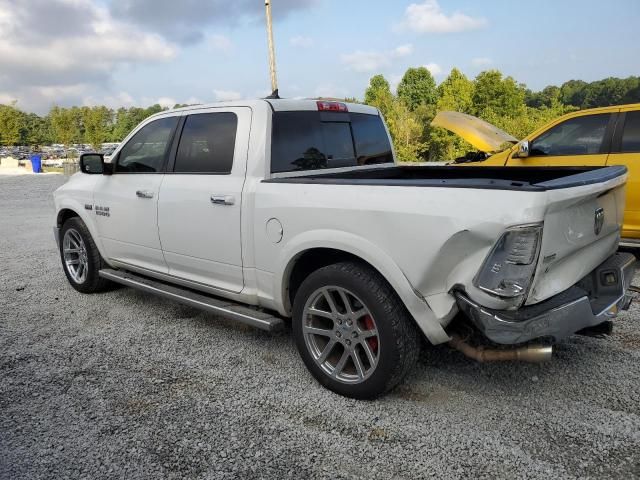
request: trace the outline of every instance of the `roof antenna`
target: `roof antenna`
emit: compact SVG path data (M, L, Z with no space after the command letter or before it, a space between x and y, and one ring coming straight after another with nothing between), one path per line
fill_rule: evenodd
M273 36L271 6L271 0L265 0L266 17L268 38L269 58L271 84L272 94L265 98L270 99L279 99L276 69L275 50Z

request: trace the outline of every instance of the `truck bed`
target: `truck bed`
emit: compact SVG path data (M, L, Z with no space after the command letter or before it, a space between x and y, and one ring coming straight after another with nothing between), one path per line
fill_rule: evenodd
M492 167L430 166L426 165L414 166L396 166L386 167L359 167L324 173L317 170L311 172L283 174L263 182L276 183L304 183L342 185L370 185L393 186L435 187L536 191L554 190L599 183L624 175L628 170L623 166L595 167Z

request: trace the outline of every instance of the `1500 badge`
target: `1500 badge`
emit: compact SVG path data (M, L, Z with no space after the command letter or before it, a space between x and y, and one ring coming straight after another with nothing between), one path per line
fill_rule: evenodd
M95 211L96 215L101 216L109 217L110 215L110 208L96 205L95 207Z

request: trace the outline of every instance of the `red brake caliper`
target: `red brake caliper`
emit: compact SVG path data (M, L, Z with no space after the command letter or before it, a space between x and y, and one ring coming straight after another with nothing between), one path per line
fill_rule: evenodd
M364 325L367 330L375 330L375 325L373 320L370 315L363 316L363 321ZM366 340L370 347L373 353L376 353L378 348L378 337L370 337L366 339Z

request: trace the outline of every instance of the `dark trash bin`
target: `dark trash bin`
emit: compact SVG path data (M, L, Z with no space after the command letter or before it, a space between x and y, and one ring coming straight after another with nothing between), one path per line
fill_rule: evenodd
M32 169L34 173L42 173L42 167L41 169L42 160L41 155L37 154L33 154L32 156L31 154L30 160L32 165Z

